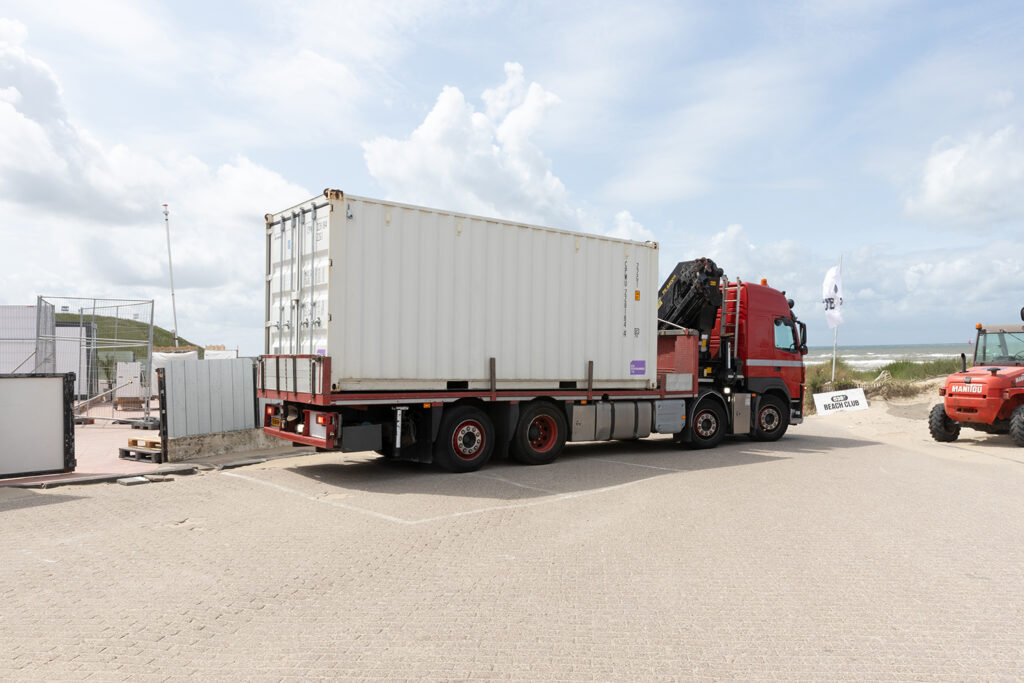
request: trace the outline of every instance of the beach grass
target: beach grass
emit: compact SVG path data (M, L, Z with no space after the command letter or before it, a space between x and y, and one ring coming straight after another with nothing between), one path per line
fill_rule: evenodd
M835 381L830 384L832 376L832 363L823 363L807 367L805 383L805 415L815 414L813 394L831 390L863 388L867 397L894 398L914 396L920 392L919 381L940 377L944 377L961 369L961 362L959 358L940 359L919 363L908 361L896 361L877 369L861 370L853 368L841 358L837 357L835 367Z

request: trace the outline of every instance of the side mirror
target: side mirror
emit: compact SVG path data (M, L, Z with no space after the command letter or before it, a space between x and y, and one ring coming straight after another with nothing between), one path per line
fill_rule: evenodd
M1024 320L1024 307L1022 307L1021 312L1021 319Z
M802 344L800 348L800 351L801 355L806 355L808 352L808 347L806 344Z

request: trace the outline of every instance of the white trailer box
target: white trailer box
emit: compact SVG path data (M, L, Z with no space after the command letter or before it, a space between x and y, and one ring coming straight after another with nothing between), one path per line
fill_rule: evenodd
M330 391L483 390L490 388L492 358L497 389L551 389L586 385L591 360L594 388L655 388L658 244L635 242L346 195L334 189L266 219L266 279L265 352L269 355L323 355L331 358ZM264 375L265 389L289 389L287 362Z

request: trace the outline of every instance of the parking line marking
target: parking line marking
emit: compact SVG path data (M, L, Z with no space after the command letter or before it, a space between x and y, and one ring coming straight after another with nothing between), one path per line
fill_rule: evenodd
M649 465L635 463L617 460L603 458L591 457L589 460L625 465L634 467L650 469L673 472L688 472L692 470L680 469Z
M594 495L622 488L651 479L653 477L648 477L629 482L587 491L560 494L556 496L526 502L495 506L464 511L419 520L409 523L416 524L431 522L494 511L534 507L562 501Z
M523 484L515 482L499 476L475 472L470 474L472 474L478 477L492 479L514 486L529 490L533 490L555 495L559 494L561 492Z
M411 521L385 514L332 500L328 500L309 495L297 490L277 484L241 474L230 472L222 472L223 475L241 479L296 495L311 501L322 503L356 512L362 513L392 522L406 525L417 523Z
M588 491L565 493L530 501L485 507L415 520L409 520L333 500L319 498L285 486L232 472L221 472L223 475L241 479L298 496L310 501L320 503L371 516L390 522L409 526L429 523L489 512L533 507L600 494L634 485L654 478L648 477ZM684 472L687 470L674 470L649 466L644 466L653 469L662 469L668 471ZM628 465L632 463L622 463Z

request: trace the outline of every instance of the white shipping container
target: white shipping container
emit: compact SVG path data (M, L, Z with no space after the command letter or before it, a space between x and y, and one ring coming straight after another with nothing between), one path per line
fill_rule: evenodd
M142 384L142 363L137 361L130 362L117 362L116 367L116 385L115 398L119 399L124 398L140 398L144 397L144 392Z
M593 362L594 388L655 388L658 244L635 242L352 196L330 189L321 196L266 218L267 258L265 353L273 355L308 354L331 357L331 391L442 390L448 388L489 389L493 357L497 389L557 389L563 381L586 387L589 361ZM280 370L265 377L264 388L273 389Z

